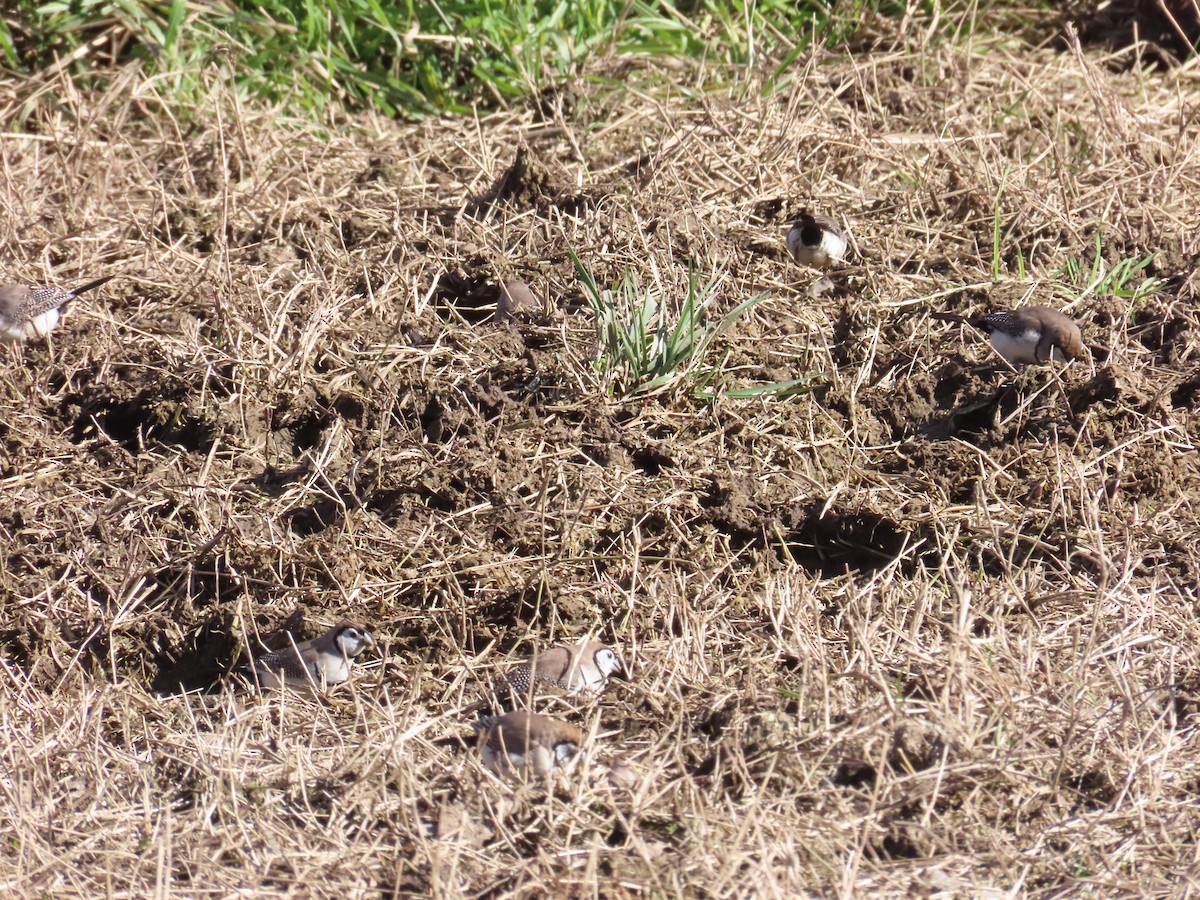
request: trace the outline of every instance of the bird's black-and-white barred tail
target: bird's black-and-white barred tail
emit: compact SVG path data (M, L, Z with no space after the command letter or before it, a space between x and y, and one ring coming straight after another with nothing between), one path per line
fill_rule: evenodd
M25 312L27 318L33 319L42 314L61 307L82 293L98 288L115 277L110 275L94 280L83 285L72 289L65 289L53 287L34 288L29 291Z

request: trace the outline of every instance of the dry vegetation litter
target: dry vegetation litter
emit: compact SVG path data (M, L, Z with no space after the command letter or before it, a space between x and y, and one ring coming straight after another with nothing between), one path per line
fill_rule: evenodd
M66 78L0 84L4 281L72 283L111 272L120 277L76 305L48 343L4 349L0 433L0 893L16 896L977 896L1184 895L1196 881L1200 640L1196 611L1200 336L1196 300L1198 161L1195 67L1152 68L1137 53L1002 39L948 42L915 28L845 54L816 50L796 60L788 86L764 95L758 76L623 59L590 62L586 79L529 109L405 125L364 114L314 125L237 102L214 65L207 99L188 121L167 114L155 83L132 68L104 95L79 94ZM550 706L589 733L589 757L568 777L499 782L454 738L470 734L465 707L510 659L589 635L619 645L633 676L595 703ZM606 364L571 252L607 287L628 276L669 315L696 275L714 285L713 317L763 293L714 343L705 363L653 392L632 393L625 372ZM344 617L367 623L382 645L347 684L319 698L233 694L222 677L246 654L314 635ZM928 315L1037 303L1068 310L1093 348L1091 362L1014 373L996 365L984 339ZM802 206L843 217L861 256L828 293L785 256L782 230ZM501 283L525 280L540 307L495 320ZM617 786L606 775L615 761L637 773ZM789 391L749 391L800 379Z

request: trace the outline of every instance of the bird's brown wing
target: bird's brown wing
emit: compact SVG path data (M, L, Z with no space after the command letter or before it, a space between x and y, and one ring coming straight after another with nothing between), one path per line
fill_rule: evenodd
M836 220L831 217L824 215L813 215L811 218L812 222L818 226L823 230L830 231L839 236L844 238L841 224Z
M574 673L572 665L574 656L571 649L564 647L552 647L539 654L532 662L535 681L550 684L566 691L570 687L569 680Z

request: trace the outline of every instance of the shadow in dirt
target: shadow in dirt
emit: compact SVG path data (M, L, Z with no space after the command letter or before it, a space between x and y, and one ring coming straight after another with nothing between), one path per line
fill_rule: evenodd
M233 631L234 615L232 611L222 611L205 619L186 631L180 643L155 657L154 661L158 671L151 685L153 691L161 695L173 695L197 690L206 691L213 689L233 670L241 653L241 643Z
M1081 42L1085 45L1097 45L1119 51L1137 44L1141 48L1138 54L1111 54L1112 66L1124 56L1128 65L1141 64L1141 60L1153 60L1164 67L1178 64L1193 55L1200 40L1200 11L1191 0L1115 0L1115 2L1094 2L1081 7L1064 3L1064 13L1079 29Z
M941 564L940 554L935 550L937 537L918 526L909 526L868 510L851 511L834 508L826 510L824 501L815 501L791 512L784 546L789 558L819 578L848 572L871 573L898 562L900 571L909 578L922 566L935 567ZM913 550L918 547L926 548L918 553Z
M218 433L216 424L196 414L192 402L193 388L180 379L168 375L160 380L131 378L127 381L115 379L101 384L90 385L69 393L63 398L60 413L71 424L70 435L74 443L81 444L104 435L135 456L154 446L178 447L188 451L208 452Z
M439 278L434 295L437 301L436 312L443 320L451 321L458 317L470 325L477 325L493 320L500 295L500 286L490 283L486 274L466 275L448 271Z

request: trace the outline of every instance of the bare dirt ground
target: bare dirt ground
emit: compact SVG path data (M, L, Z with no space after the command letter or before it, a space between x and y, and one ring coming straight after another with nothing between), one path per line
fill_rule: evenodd
M588 79L538 109L406 126L365 116L314 127L240 104L218 82L188 122L163 109L154 84L132 69L104 96L78 95L66 81L2 85L4 281L121 277L76 305L50 344L4 350L0 436L0 839L0 893L47 896L691 895L1171 895L1196 884L1200 698L1197 529L1200 350L1196 298L1198 168L1195 70L1140 68L1136 54L1000 41L953 45L896 38L850 56L821 52L799 58L784 89L764 96L762 81L633 61L594 63ZM501 784L449 738L469 733L470 716L456 714L511 657L588 634L619 645L634 675L596 703L556 709L591 732L589 759L569 778ZM719 309L768 293L719 343L724 388L811 377L811 389L793 396L697 400L687 379L655 396L626 398L597 359L596 328L568 254L573 249L606 285L629 272L668 308L682 297L690 268L721 280ZM221 678L248 651L315 634L345 616L368 624L382 644L349 684L318 700L234 695ZM1061 370L1004 371L981 337L928 316L935 309L971 313L1021 303L1062 307L1082 324L1093 358ZM844 217L864 258L833 295L811 296L815 276L786 259L782 227L804 205ZM1098 239L1105 270L1152 253L1160 290L1132 300L1065 275L1073 260L1092 266ZM545 306L525 321L494 322L499 283L523 277ZM642 775L632 789L611 786L604 765L620 759Z

